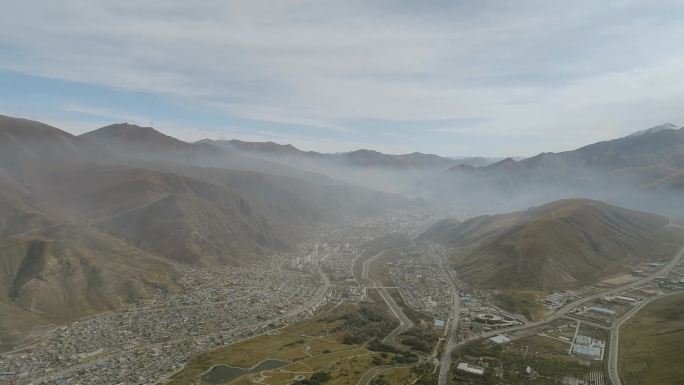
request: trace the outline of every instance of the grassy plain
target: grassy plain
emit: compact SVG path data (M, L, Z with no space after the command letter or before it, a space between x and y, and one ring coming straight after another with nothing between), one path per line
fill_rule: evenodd
M624 324L620 332L620 373L623 384L628 385L670 385L681 384L684 377L684 368L682 355L684 351L684 293L657 300L648 305Z
M287 366L277 369L248 374L232 381L229 385L245 385L261 382L273 384L288 383L308 378L316 372L326 372L332 377L324 383L330 385L356 384L362 375L372 367L392 363L395 355L391 353L383 353L369 350L366 345L378 333L388 332L395 326L386 311L384 306L376 304L345 304L334 309L324 311L316 317L271 333L259 336L197 355L183 369L167 381L168 385L202 384L201 376L213 366L221 364L241 368L250 368L262 360L277 359L291 362ZM366 336L365 340L352 344L347 341L353 336ZM360 317L372 317L371 322ZM367 329L366 325L376 325Z

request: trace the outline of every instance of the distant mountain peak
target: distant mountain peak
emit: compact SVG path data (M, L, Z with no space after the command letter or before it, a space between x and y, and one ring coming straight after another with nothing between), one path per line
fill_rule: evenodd
M105 126L90 132L81 135L81 137L92 140L106 140L104 139L141 143L151 142L160 145L164 145L181 146L188 145L187 143L162 133L151 127L143 127L128 123L117 123L111 125Z
M647 135L659 132L666 130L675 130L679 128L677 125L670 123L666 123L659 125L646 129L635 132L627 136L628 137L635 137Z

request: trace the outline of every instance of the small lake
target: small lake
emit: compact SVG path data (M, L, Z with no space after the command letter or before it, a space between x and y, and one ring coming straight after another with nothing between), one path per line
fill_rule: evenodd
M246 374L259 372L263 370L270 370L282 367L291 363L287 361L277 360L263 360L253 367L248 369L223 365L214 365L209 371L202 375L201 379L203 383L207 383L213 385L226 383L238 378Z

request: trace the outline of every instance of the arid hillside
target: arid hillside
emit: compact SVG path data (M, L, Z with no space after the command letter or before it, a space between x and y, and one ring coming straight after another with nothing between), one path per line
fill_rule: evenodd
M668 225L671 221L661 216L626 209L591 200L574 199L560 201L510 214L478 217L461 223L439 223L422 234L421 238L440 242L452 248L452 262L472 282L481 287L504 288L523 288L549 290L576 287L593 284L605 277L619 273L628 265L658 257L671 256L678 244L684 241L680 229Z

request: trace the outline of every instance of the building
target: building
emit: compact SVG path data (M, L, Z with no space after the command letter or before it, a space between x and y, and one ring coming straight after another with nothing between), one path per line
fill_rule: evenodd
M511 341L512 340L508 337L503 335L497 335L488 339L496 344L503 344Z
M588 310L588 311L599 314L605 315L612 316L616 314L616 312L610 309L598 307L590 307Z
M433 330L439 330L441 331L445 329L446 323L444 320L436 319L433 322Z
M578 345L586 346L590 346L592 342L592 338L587 336L579 335L578 335L575 340L575 344Z
M623 296L615 296L614 299L615 300L621 303L623 303L629 305L633 305L637 303L638 301L637 299L629 297Z
M544 301L544 305L548 307L557 307L565 303L566 297L566 295L562 293L554 293L548 296L547 296L545 300Z
M460 362L457 366L457 371L461 371L464 372L471 374L483 376L484 374L485 369L481 367L464 362Z
M602 357L602 351L599 347L579 345L575 344L573 348L573 353L578 356L589 358L595 360L600 360Z
M592 339L590 336L579 335L575 338L575 342L572 349L573 354L579 356L596 360L601 360L603 357L603 352L605 348L605 341Z
M504 320L503 319L502 317L494 314L480 313L475 316L476 321L483 323L490 324L495 324L500 323Z

